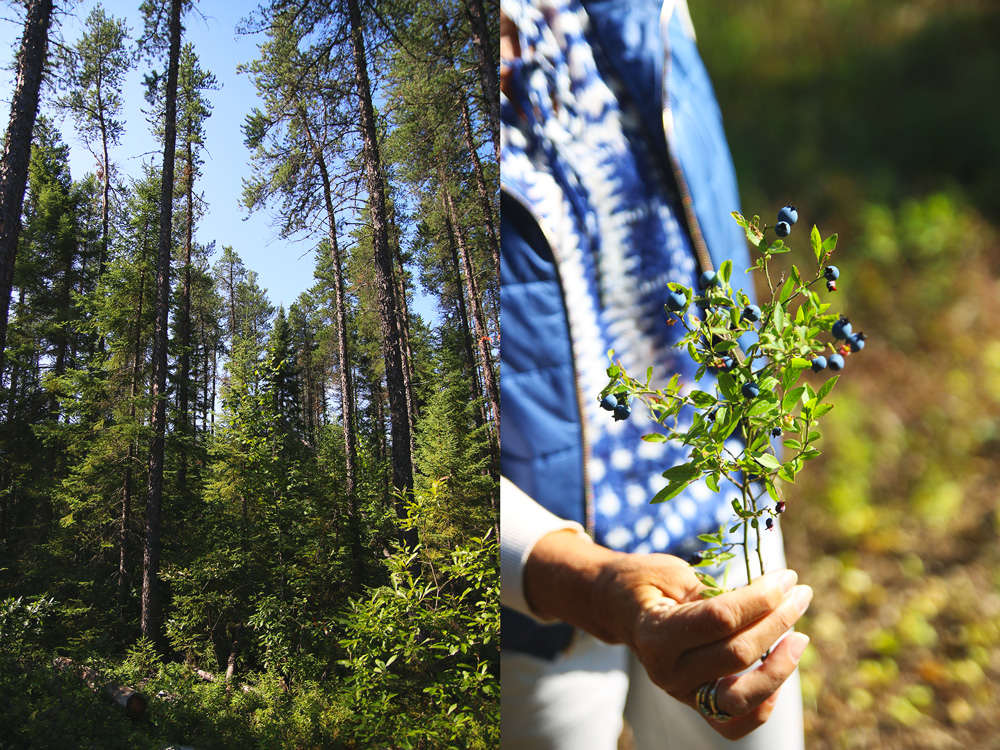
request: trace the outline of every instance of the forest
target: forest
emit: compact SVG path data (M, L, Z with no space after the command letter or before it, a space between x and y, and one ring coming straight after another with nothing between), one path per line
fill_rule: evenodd
M498 188L498 3L485 0L272 0L248 4L239 31L257 40L258 55L239 70L208 71L184 31L195 14L210 14L215 0L136 0L136 30L97 3L70 23L69 0L20 0L8 4L21 25L0 174L0 748L489 748L498 744L499 681L498 482L499 425ZM316 253L313 283L289 307L275 306L240 252L198 231L211 210L200 186L206 170L227 168L206 160L206 127L221 78L238 74L252 80L259 101L248 102L241 134L250 168L238 200L246 214L264 214L281 238L308 235ZM122 81L136 69L144 76L145 111L159 150L140 170L121 147L126 130ZM71 175L70 144L83 144L96 158L93 173ZM412 309L418 287L432 296L437 315L427 320Z

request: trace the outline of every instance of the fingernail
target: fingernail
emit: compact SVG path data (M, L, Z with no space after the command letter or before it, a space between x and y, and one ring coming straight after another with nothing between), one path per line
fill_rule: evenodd
M813 597L813 591L809 585L800 585L795 587L794 591L790 595L791 601L800 615L804 613L808 608Z
M797 664L810 640L808 636L802 633L795 632L786 637L789 643L789 656L793 663Z
M797 573L793 570L787 569L775 573L775 575L783 593L788 593L797 582Z

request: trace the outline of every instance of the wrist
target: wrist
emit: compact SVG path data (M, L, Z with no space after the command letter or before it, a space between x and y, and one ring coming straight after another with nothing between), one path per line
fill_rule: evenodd
M619 563L629 556L596 544L579 533L569 530L559 530L546 535L535 544L524 566L523 582L525 597L533 612L540 618L560 620L579 628L609 643L625 642L626 636L622 629L621 607L616 605L614 598L616 571Z

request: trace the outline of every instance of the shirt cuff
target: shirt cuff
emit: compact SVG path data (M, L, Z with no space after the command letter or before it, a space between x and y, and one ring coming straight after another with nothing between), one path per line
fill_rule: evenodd
M544 536L555 531L566 530L576 531L581 537L591 540L579 523L558 517L539 504L506 478L501 477L501 523L500 546L501 578L501 604L530 617L540 623L550 623L556 620L542 620L533 613L524 596L523 577L525 564L535 544Z

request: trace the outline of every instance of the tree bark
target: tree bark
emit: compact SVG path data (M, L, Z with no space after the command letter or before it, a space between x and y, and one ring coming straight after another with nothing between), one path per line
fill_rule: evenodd
M123 497L119 533L118 607L119 611L119 618L123 620L128 591L128 526L131 513L133 465L136 457L136 441L130 438L123 484ZM136 330L134 342L129 413L130 425L134 426L137 414L136 401L138 394L142 350L141 341L145 275L141 273L136 316Z
M347 0L357 89L360 128L363 139L363 154L368 186L368 196L373 239L377 291L391 424L393 483L396 493L405 496L413 491L413 476L410 452L410 431L401 353L402 345L397 316L398 306L394 282L393 259L388 240L385 190L371 88L368 74L361 15L358 0ZM409 549L415 548L417 541L416 529L404 530L400 528L400 541ZM397 517L403 520L407 514L405 501L398 497L395 504Z
M143 554L143 577L141 623L142 636L159 643L160 627L158 571L161 548L162 503L166 417L166 399L168 320L170 284L171 237L176 133L176 99L181 30L181 0L172 0L169 24L170 43L166 92L162 175L156 301L156 317L154 327L152 397L154 403L151 423L153 435L150 453L145 538Z
M499 97L500 91L498 62L493 45L494 37L489 28L489 18L482 0L464 0L467 15L470 21L473 42L479 59L477 67L479 74L488 128L494 145L496 161L500 163L499 118Z
M184 167L184 179L186 206L184 249L184 269L178 325L180 337L178 392L178 418L177 422L181 439L179 447L180 451L177 480L180 493L186 493L188 453L186 440L191 433L189 420L190 382L191 360L190 354L191 332L191 265L194 218L193 184L194 180L193 148L189 133L185 140Z
M458 247L464 270L463 281L470 311L472 316L477 344L482 380L487 399L490 403L495 431L499 434L500 415L499 406L499 392L496 381L490 348L490 340L480 300L476 277L469 250L466 245L453 200L444 178L443 169L439 168L439 175L444 198L455 230Z
M107 696L126 711L130 716L137 717L143 714L147 706L147 701L144 695L131 687L108 681L97 671L84 665L77 665L68 657L57 657L53 663L59 670L64 671L71 668L94 690L102 689Z
M456 304L461 334L462 345L469 374L468 381L471 401L479 403L479 407L476 411L476 427L481 427L488 422L485 406L481 399L483 391L479 376L478 364L472 342L473 337L466 306L464 290L462 282L462 275L455 234L450 213L442 189L441 194L441 202L445 211L444 217L451 262L455 277L459 287L456 297Z
M460 101L466 145L472 160L476 177L478 195L491 253L493 259L495 273L499 275L500 264L499 243L496 235L492 195L486 180L484 170L477 151L471 124L471 117L467 101L460 97Z
M18 240L21 228L21 217L28 176L32 134L38 108L39 94L47 51L48 34L53 7L53 0L31 0L28 7L24 31L16 66L16 80L11 103L11 110L2 160L0 160L0 370L2 370Z
M337 237L336 217L332 199L332 184L324 155L309 128L307 113L302 109L299 114L310 146L315 156L322 180L328 224L328 235L331 251L331 261L334 273L336 320L338 339L338 355L340 367L341 403L346 462L345 492L349 498L349 511L353 517L357 454L357 448L355 432L354 395L348 348L347 306L342 265Z

